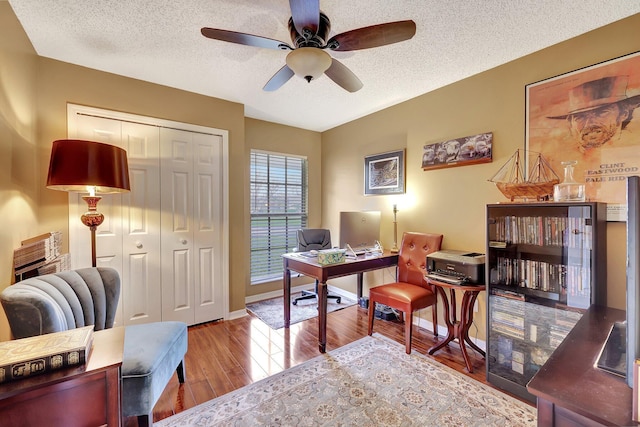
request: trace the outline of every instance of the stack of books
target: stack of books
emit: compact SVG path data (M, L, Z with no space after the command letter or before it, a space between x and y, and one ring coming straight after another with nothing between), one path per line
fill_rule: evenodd
M58 256L51 261L46 263L40 267L37 268L38 275L42 275L56 273L64 271L70 270L70 256L67 252Z
M22 241L20 247L14 250L14 271L16 276L51 265L46 271L50 272L64 271L61 269L69 269L69 263L68 254L61 254L62 235L60 231L56 231L37 236L33 238Z

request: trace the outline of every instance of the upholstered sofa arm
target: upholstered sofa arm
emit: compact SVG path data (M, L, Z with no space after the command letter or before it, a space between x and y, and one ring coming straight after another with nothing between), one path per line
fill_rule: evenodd
M98 267L81 269L29 278L8 287L0 294L0 299L11 328L13 335L16 339L92 325L98 330L113 327L120 291L120 280L116 269Z

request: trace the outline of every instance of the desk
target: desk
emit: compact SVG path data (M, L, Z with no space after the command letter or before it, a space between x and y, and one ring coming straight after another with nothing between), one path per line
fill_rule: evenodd
M468 333L470 327L473 322L473 311L474 305L479 293L485 290L485 285L457 285L425 277L426 282L435 287L436 291L442 298L445 312L444 316L447 327L447 335L445 339L428 350L428 354L432 355L457 337L464 360L469 373L473 373L473 367L466 350L466 344L468 344L475 350L486 357L486 353L470 340ZM457 321L456 298L455 291L462 291L463 293L460 321ZM450 300L447 296L445 290L447 287L450 291Z
M527 386L528 391L537 397L538 426L584 426L617 425L626 426L637 425L632 419L632 390L626 383L625 379L596 368L595 364L613 323L625 320L625 312L621 310L597 306L591 306L538 372L534 376Z
M20 380L0 384L0 423L4 426L64 426L79 425L96 426L100 425L121 426L121 392L120 369L122 361L124 338L124 327L118 327L94 332L92 349L86 364L62 369Z
M324 265L319 264L315 258L308 258L296 253L283 254L284 274L283 280L284 294L284 320L285 328L290 328L291 292L291 270L318 280L318 317L319 349L323 354L326 350L327 290L327 279L357 274L357 298L362 297L363 283L363 273L369 271L398 265L398 255L386 252L381 255L362 255L354 259L346 259L344 263Z

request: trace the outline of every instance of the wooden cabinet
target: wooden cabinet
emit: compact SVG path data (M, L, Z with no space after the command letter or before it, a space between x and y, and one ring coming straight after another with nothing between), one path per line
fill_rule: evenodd
M0 424L7 427L73 426L121 426L121 370L124 340L124 328L119 327L95 332L93 346L86 364L79 366L63 369L17 381L0 384Z
M606 205L601 203L548 203L487 205L487 263L486 267L487 299L487 381L532 402L537 399L526 390L526 385L545 363L592 304L606 304L606 264Z

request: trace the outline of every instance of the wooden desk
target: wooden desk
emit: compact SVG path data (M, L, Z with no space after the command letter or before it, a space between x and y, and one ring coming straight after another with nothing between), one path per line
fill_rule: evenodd
M486 357L486 353L470 340L468 333L469 329L473 322L473 311L475 302L480 292L485 290L485 285L457 285L425 277L427 283L434 286L437 292L442 298L445 312L444 316L447 327L447 335L444 340L429 349L428 353L432 355L457 337L464 360L469 373L473 373L473 366L467 353L466 344L468 344L475 350ZM463 292L460 321L457 321L456 298L455 291L459 291ZM450 289L450 300L447 296L445 289Z
M124 327L119 327L95 332L93 346L86 364L54 371L17 381L0 384L0 425L5 426L103 426L121 426L121 391L120 368L122 361L124 338Z
M324 353L326 349L327 291L327 279L357 274L357 298L362 297L363 283L363 273L369 271L398 265L398 254L385 253L381 255L362 255L354 259L346 259L344 263L340 263L325 265L318 264L316 258L308 258L296 253L283 254L284 272L283 282L284 292L284 320L285 328L290 328L291 292L291 270L300 273L318 280L318 313L319 347L320 352Z
M537 397L538 426L586 426L617 425L626 426L637 425L632 419L632 389L627 386L625 379L606 372L595 367L596 362L613 322L625 320L625 311L597 306L592 306L582 317L560 345L527 385L528 391Z

